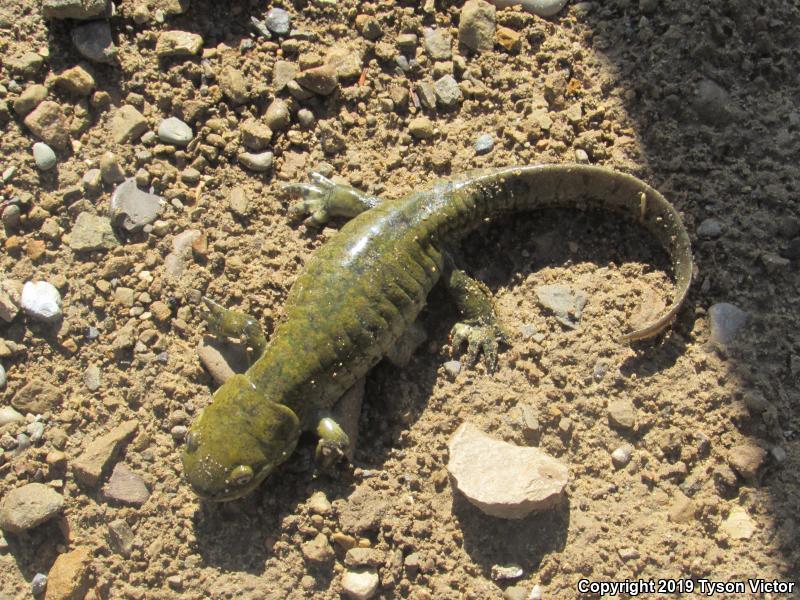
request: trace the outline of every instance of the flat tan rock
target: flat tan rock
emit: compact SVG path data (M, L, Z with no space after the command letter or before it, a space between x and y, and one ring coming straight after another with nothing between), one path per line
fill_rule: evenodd
M138 427L138 420L129 420L116 427L106 434L90 442L83 452L73 464L73 470L76 480L87 486L96 486L99 482L103 472L125 442L134 434Z
M489 436L470 423L463 423L454 434L449 445L449 460L447 468L457 488L466 496L469 501L485 513L495 517L510 519L523 518L532 512L553 507L560 499L569 480L569 474L566 466L537 448L516 446Z
M14 533L21 533L37 526L54 517L63 510L64 502L63 496L47 485L39 483L29 483L13 490L6 494L0 506L0 528L6 531Z
M44 600L82 600L86 594L90 585L92 557L91 550L87 547L82 547L60 555L53 564L48 575L47 586Z

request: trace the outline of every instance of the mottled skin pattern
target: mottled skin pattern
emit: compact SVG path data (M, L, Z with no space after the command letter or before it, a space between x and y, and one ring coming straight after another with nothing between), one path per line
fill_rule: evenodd
M487 289L455 267L446 251L484 219L509 213L552 206L579 208L597 206L628 215L649 230L671 256L677 285L672 305L654 321L621 337L624 342L652 337L668 326L686 296L692 273L691 243L676 211L657 191L631 176L596 167L573 165L546 165L482 171L435 182L430 188L396 200L381 200L315 175L314 184L291 185L288 190L305 198L292 211L310 213L309 221L318 225L335 215L353 217L336 236L316 252L288 295L285 315L267 344L254 318L210 303L209 326L215 334L245 336L255 360L246 373L235 376L216 391L212 401L192 425L183 459L187 481L200 496L218 501L238 498L258 486L264 478L291 454L302 431L315 430L320 437L317 456L324 464L335 461L348 438L327 412L337 399L382 359L418 316L432 287L441 279L455 298L464 319L453 330L455 346L467 342L470 362L482 351L491 369L496 359L498 341L503 337Z

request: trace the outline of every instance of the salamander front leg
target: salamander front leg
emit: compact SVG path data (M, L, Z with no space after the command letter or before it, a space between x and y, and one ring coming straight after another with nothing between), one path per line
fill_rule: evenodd
M316 427L316 432L319 437L315 457L318 466L321 470L325 470L329 469L344 456L344 453L349 444L349 437L337 422L329 415L325 415L320 418Z
M209 332L218 337L226 337L243 339L247 346L248 360L251 365L262 355L267 343L266 337L256 318L243 312L228 309L207 297L202 297L206 308L203 316L207 323Z
M467 346L467 362L469 366L476 363L479 353L483 353L488 369L494 372L497 362L499 343L506 339L506 335L497 318L491 293L484 284L470 277L462 270L455 268L452 264L452 259L447 258L443 280L449 292L454 299L463 318L461 322L455 324L451 331L451 339L454 351L459 351L465 342Z
M312 173L310 177L313 183L299 183L287 184L283 190L290 195L302 199L289 207L289 213L292 218L303 215L310 215L305 221L309 225L319 226L324 224L332 217L340 216L347 217L353 217L377 205L382 200L346 185L340 185L317 173Z

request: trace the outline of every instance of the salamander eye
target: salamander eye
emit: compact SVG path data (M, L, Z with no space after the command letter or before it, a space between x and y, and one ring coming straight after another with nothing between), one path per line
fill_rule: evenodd
M236 485L244 485L250 482L253 478L253 471L251 467L246 465L238 465L231 473L230 480Z
M195 431L190 431L186 438L186 443L187 451L191 453L196 451L199 447L200 438L199 433Z

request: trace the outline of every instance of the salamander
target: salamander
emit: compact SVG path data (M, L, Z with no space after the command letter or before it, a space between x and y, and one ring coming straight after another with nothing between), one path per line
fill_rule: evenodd
M217 335L245 338L252 366L226 381L194 421L187 435L183 457L184 474L192 489L203 498L220 501L236 499L250 492L293 453L302 431L313 431L319 436L315 455L322 466L334 464L348 443L348 437L330 413L331 405L393 349L417 318L432 287L441 281L452 295L462 318L452 329L453 347L467 347L467 361L472 364L482 354L490 370L495 364L503 330L497 318L489 290L458 267L449 251L468 233L488 218L549 207L598 207L626 215L646 229L669 254L676 285L671 303L654 321L620 336L622 344L653 337L668 327L687 296L693 269L690 239L677 211L658 191L631 175L589 165L541 165L482 170L436 181L424 189L393 200L381 199L312 173L312 182L289 184L286 191L299 200L289 208L292 215L306 214L308 223L319 226L335 216L351 218L336 235L315 252L287 295L284 314L268 342L255 317L225 308L206 298L208 330Z

